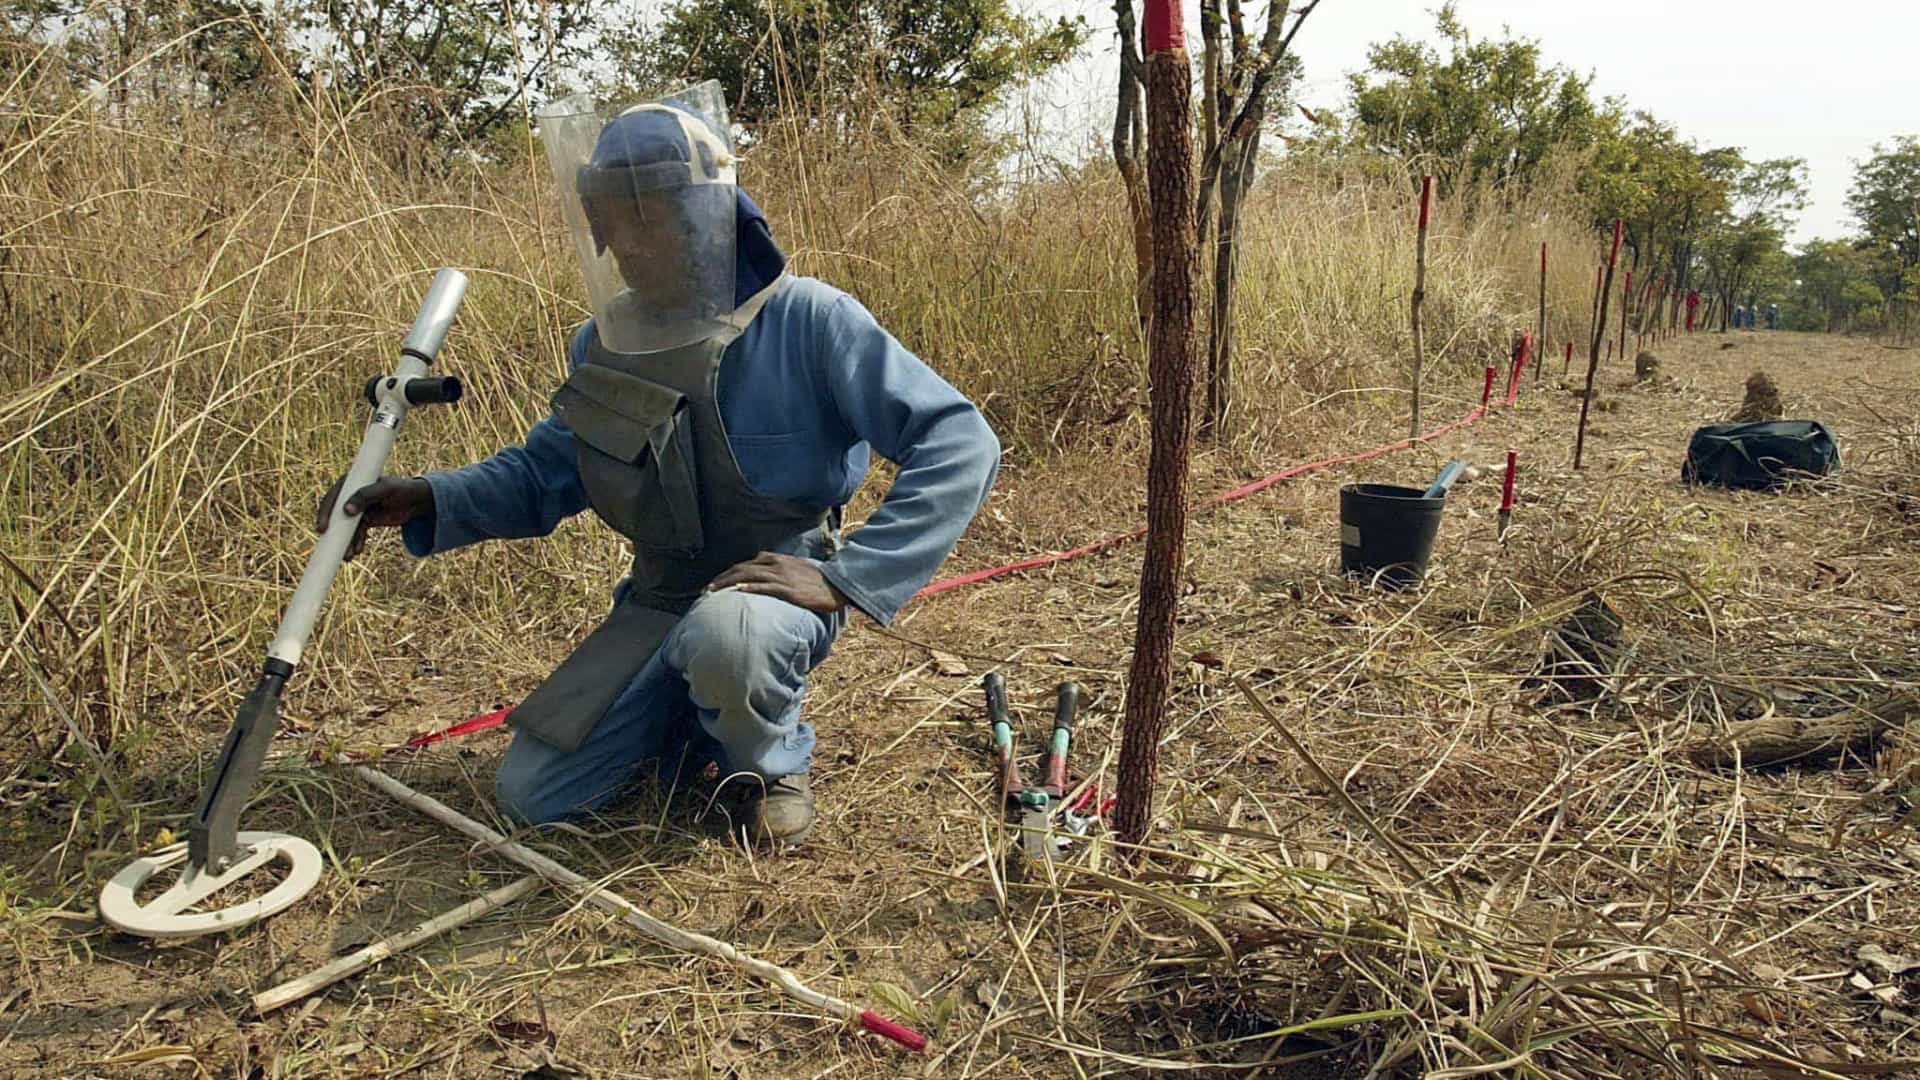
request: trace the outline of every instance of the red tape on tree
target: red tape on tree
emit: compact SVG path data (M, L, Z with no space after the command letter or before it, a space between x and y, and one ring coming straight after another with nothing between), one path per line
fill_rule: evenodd
M1185 49L1181 6L1178 0L1148 0L1145 10L1145 37L1148 54Z

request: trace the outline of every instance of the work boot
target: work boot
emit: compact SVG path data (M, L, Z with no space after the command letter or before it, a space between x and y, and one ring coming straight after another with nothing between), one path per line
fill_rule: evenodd
M728 831L734 837L755 845L783 849L799 845L810 833L816 818L815 804L810 788L809 773L798 773L764 780L752 778L745 781L747 793L728 816Z

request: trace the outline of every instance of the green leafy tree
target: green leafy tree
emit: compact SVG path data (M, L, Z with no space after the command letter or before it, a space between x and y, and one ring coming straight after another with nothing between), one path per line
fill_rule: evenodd
M1562 66L1545 64L1539 43L1523 39L1476 40L1459 21L1453 3L1440 8L1435 22L1446 52L1404 36L1369 48L1367 70L1349 77L1355 126L1367 145L1418 163L1420 170L1433 172L1447 188L1464 183L1521 184L1534 180L1551 155L1564 147L1587 148L1597 133L1598 112L1589 93L1590 80Z
M1890 146L1875 144L1873 156L1858 165L1846 204L1860 226L1863 238L1871 247L1891 257L1878 277L1878 284L1887 295L1913 296L1913 282L1920 267L1920 137L1898 136Z
M716 78L727 90L735 119L750 128L782 113L805 113L824 118L852 118L865 100L877 100L904 129L946 128L996 102L1012 87L1069 59L1087 38L1087 27L1079 16L1051 21L1018 15L1006 0L678 0L653 31L627 32L609 52L635 90L693 79Z
M1601 115L1600 132L1580 173L1579 190L1587 196L1596 229L1608 228L1616 217L1625 223L1624 241L1635 273L1663 276L1683 288L1691 288L1698 263L1698 247L1704 230L1726 221L1747 165L1737 148L1701 149L1643 110L1628 114L1620 103L1611 101Z
M289 71L309 89L321 86L379 116L423 141L470 146L522 118L528 93L547 90L555 71L586 56L597 0L547 0L538 6L431 0L138 0L109 4L79 0L0 0L0 27L27 41L62 44L71 83L104 85L109 100L120 108L148 101L220 103Z
M70 85L101 88L106 99L119 108L158 100L218 104L255 86L274 64L275 54L288 55L288 24L277 9L257 0L132 0L106 5L75 0L0 0L0 31L24 44L56 44Z
M1709 221L1703 230L1704 268L1721 297L1723 310L1738 304L1752 304L1784 295L1788 282L1788 260L1783 243L1794 214L1805 206L1807 178L1805 161L1794 157L1748 163L1738 172L1732 206Z
M500 126L523 118L526 100L551 88L556 71L586 56L596 7L590 0L549 0L538 6L428 0L295 0L306 46L301 73L312 80L325 71L330 87L351 99L373 100L404 129L430 141L472 143L484 140Z
M1850 242L1815 239L1805 243L1792 260L1796 286L1787 314L1790 328L1826 332L1845 332L1877 326L1885 295L1875 280L1884 270L1878 254Z

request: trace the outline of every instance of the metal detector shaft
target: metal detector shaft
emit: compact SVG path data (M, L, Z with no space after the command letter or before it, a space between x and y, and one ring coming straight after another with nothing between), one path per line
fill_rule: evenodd
M196 810L189 832L189 872L222 870L238 858L237 822L276 730L280 691L293 673L358 524L344 513L348 496L380 476L409 408L408 383L425 378L443 343L467 286L465 274L444 268L436 276L403 343L394 373L369 385L375 410L333 507L328 526L316 545L269 649L258 684L243 703L225 741L216 768ZM437 380L432 400L456 400L459 393L457 380Z
M379 478L410 406L404 387L408 381L426 376L440 349L468 284L465 274L447 268L438 272L406 339L393 376L379 382L376 407L355 458L342 483L327 528L318 541L267 655L297 667L323 601L344 559L357 525L344 511L349 496Z

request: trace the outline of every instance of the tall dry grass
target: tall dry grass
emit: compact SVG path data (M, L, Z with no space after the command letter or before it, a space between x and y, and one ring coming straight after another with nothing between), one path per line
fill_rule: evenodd
M17 67L0 108L0 462L0 687L29 745L7 760L43 763L60 754L74 726L100 746L223 725L232 692L250 674L307 553L311 504L349 457L364 420L357 393L366 376L384 370L434 268L460 266L474 281L442 363L470 387L460 407L417 415L399 444L394 471L461 465L520 438L563 370L566 337L588 312L537 145L529 138L487 166L468 161L423 168L359 105L284 89L223 106L114 110ZM1042 471L1052 456L1094 446L1127 459L1145 441L1142 350L1131 302L1132 261L1118 180L1099 162L1043 182L1007 186L988 169L941 165L895 137L872 132L823 144L781 127L749 152L743 180L765 205L797 267L859 295L896 335L985 406L1015 459ZM1231 452L1251 464L1293 451L1313 428L1302 406L1404 409L1405 311L1412 265L1410 182L1283 162L1262 179L1244 216L1240 399ZM354 682L411 650L478 658L503 676L549 661L550 647L596 613L623 557L605 531L568 525L559 543L493 547L456 566L373 558L343 575L310 657L299 713L352 709ZM1440 206L1432 240L1429 311L1436 418L1477 396L1479 366L1504 356L1506 333L1531 324L1534 254L1542 237L1554 241L1565 333L1585 323L1589 237L1547 201L1519 215L1482 203Z

